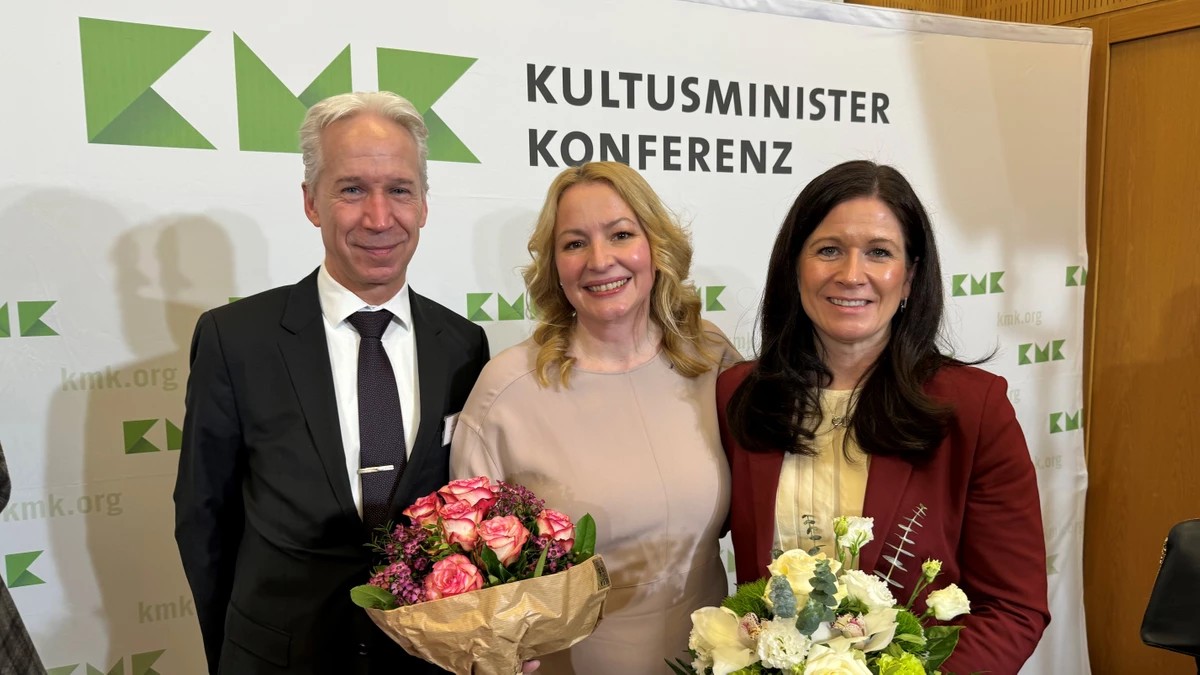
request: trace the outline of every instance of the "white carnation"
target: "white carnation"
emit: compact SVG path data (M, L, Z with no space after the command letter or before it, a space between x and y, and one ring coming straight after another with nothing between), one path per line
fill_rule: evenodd
M776 620L763 623L757 641L757 653L765 667L788 670L804 663L811 644L810 640L798 631L793 620Z
M886 583L875 575L858 570L849 570L844 572L839 581L844 583L849 596L866 604L870 611L892 608L897 604Z

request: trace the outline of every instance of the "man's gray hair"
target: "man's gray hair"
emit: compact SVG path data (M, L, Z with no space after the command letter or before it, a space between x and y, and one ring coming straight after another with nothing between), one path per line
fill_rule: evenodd
M324 163L321 145L321 132L336 121L364 113L375 114L395 122L407 130L415 140L418 152L420 181L423 192L427 192L429 184L427 179L428 131L419 112L408 100L392 92L381 91L377 92L358 92L336 95L318 102L308 110L299 131L300 143L305 171L305 183L312 187L318 181Z

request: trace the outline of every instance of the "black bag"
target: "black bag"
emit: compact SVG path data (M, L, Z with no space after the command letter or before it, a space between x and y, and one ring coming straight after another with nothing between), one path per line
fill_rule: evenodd
M1144 616L1140 632L1141 639L1146 645L1186 654L1200 659L1200 518L1177 523L1170 531L1164 545L1158 574Z

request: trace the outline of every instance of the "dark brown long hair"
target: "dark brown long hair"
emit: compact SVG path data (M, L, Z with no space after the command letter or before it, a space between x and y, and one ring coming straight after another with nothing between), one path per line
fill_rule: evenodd
M944 365L962 363L943 355L938 345L944 302L940 261L928 215L908 181L896 169L866 161L850 161L834 167L810 182L796 199L782 225L773 248L759 318L760 358L728 402L727 417L733 437L748 451L782 450L809 455L818 454L813 445L815 421L821 419L820 390L832 383L832 373L820 358L819 345L812 321L802 307L797 274L797 259L810 235L836 206L854 198L875 197L888 206L902 227L908 268L918 262L906 308L892 317L888 344L859 382L849 430L861 449L870 454L902 455L914 461L928 456L943 438L954 409L925 395L923 385Z

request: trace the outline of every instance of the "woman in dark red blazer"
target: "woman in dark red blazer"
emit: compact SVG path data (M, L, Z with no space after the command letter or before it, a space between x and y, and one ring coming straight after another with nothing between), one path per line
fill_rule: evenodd
M936 344L944 305L941 270L929 218L908 182L894 168L858 161L836 166L805 187L786 217L773 249L760 316L761 357L723 372L717 386L721 433L732 471L731 529L739 584L765 576L776 531L776 501L786 452L817 456L815 430L822 420L821 390L851 390L849 414L833 421L846 428L846 457L853 447L869 458L862 516L874 518L874 541L864 547L859 567L866 571L889 571L881 556L892 553L906 519L922 504L927 513L905 547L915 556L900 558L906 570L892 570L899 602L906 602L927 558L942 560L942 575L916 602L916 613L923 613L926 594L955 582L971 598L971 613L953 621L965 625L957 650L942 670L962 674L985 670L995 675L1016 674L1034 650L1049 620L1043 527L1035 472L1003 379L943 355Z

